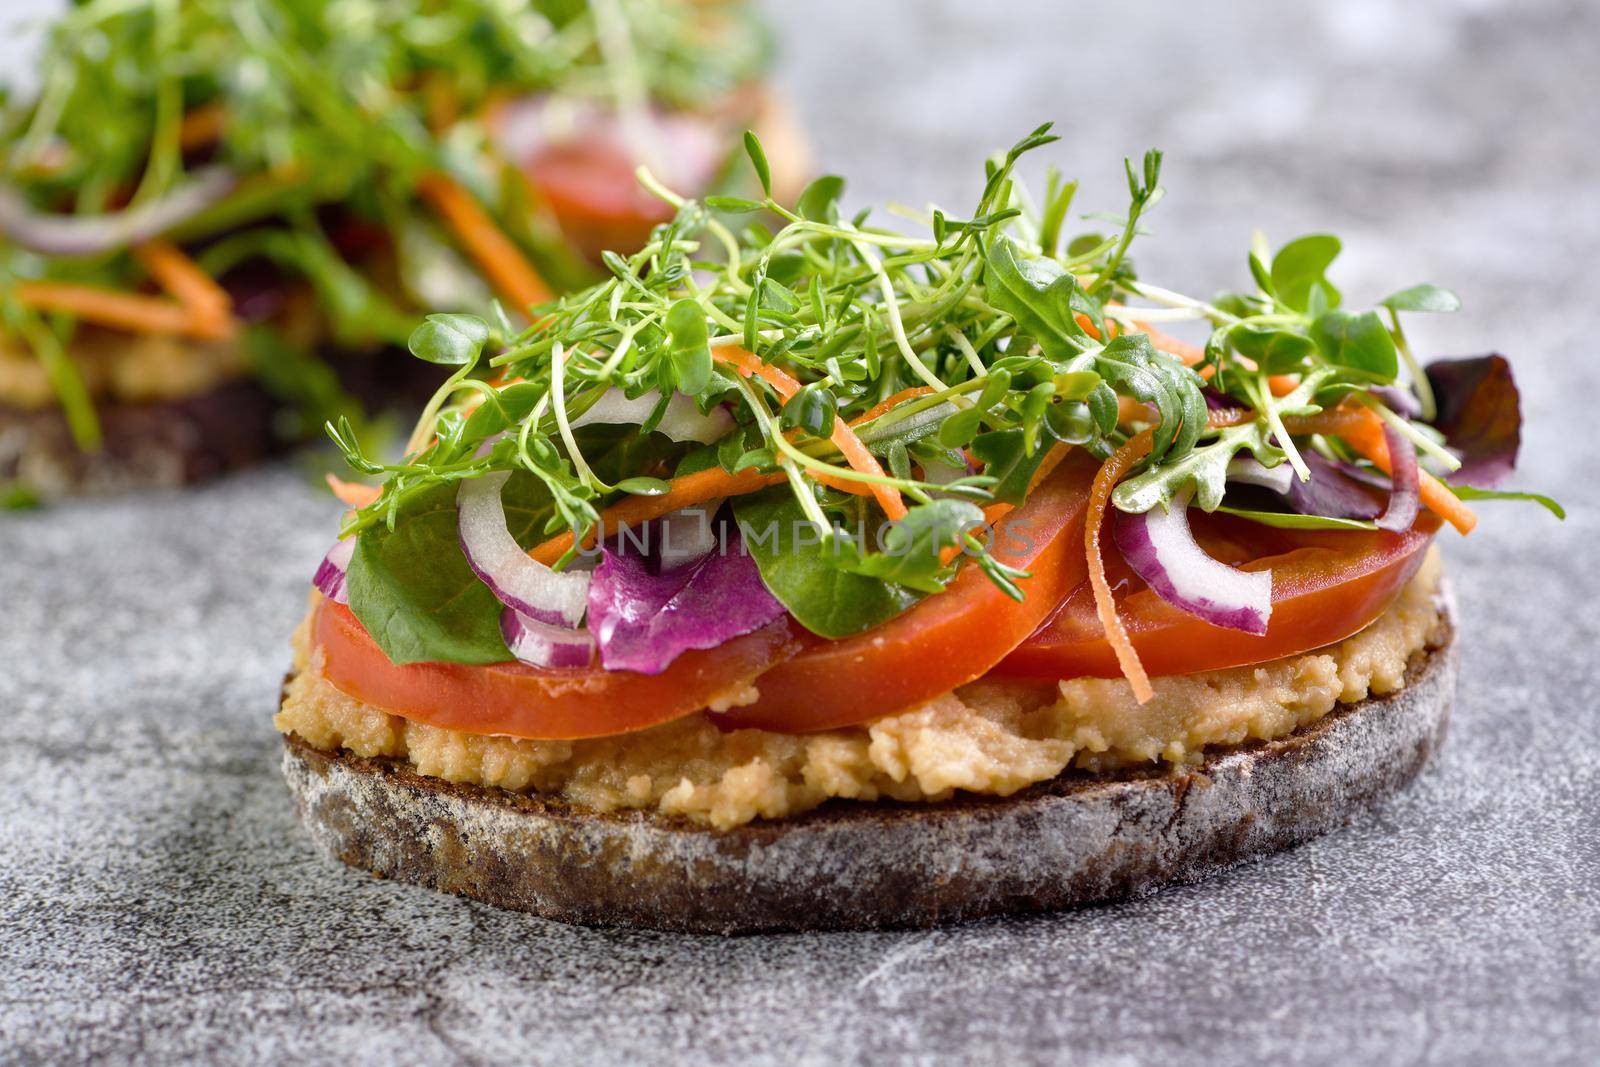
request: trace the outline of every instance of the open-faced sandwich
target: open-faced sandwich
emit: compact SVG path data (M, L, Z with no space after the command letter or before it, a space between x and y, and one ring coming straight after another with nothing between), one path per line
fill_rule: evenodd
M600 285L532 311L533 327L480 355L491 329L465 316L433 316L411 339L414 352L460 368L424 414L412 451L398 465L376 463L339 434L354 469L383 481L352 511L320 570L276 719L299 812L323 852L376 873L578 922L721 931L911 924L1104 899L1205 872L1323 831L1412 779L1440 740L1454 681L1452 618L1432 540L1442 524L1472 530L1468 499L1494 495L1518 448L1519 404L1505 360L1492 356L1417 366L1400 324L1412 312L1451 310L1456 297L1431 284L1398 291L1374 310L1348 310L1325 273L1340 243L1316 235L1248 255L1254 288L1206 302L1139 279L1126 253L1158 196L1159 153L1128 167L1130 205L1108 233L1065 233L1075 186L1053 174L1037 207L1015 184L1013 163L1052 138L1044 127L989 164L983 196L969 216L902 211L925 230L913 237L841 213L838 178L817 179L796 203L687 200L640 174L676 214ZM1160 331L1204 324L1195 347ZM764 183L770 170L754 137L748 152Z
M758 79L768 56L764 32L743 5L670 0L603 0L502 5L456 0L416 4L133 0L72 7L54 28L40 63L37 93L4 107L0 183L0 488L39 493L187 482L258 459L304 428L385 400L421 404L440 376L397 352L422 311L523 309L601 276L600 248L636 249L671 210L638 190L632 171L645 162L697 196L716 191L739 169L741 132L754 123L795 139Z

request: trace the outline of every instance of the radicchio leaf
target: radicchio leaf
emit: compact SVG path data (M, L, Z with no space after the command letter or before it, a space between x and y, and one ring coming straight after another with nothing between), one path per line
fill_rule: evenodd
M1520 398L1508 361L1498 354L1431 362L1425 369L1438 406L1434 425L1444 434L1447 446L1461 458L1462 466L1448 478L1453 483L1488 489L1504 483L1514 470L1520 443Z
M1302 457L1311 473L1310 481L1302 482L1297 478L1291 482L1286 498L1291 508L1301 514L1365 520L1376 518L1384 509L1382 497L1372 492L1372 487L1387 488L1387 480L1378 480L1357 468L1330 460L1310 449L1302 450Z
M645 674L660 674L684 651L713 648L784 616L785 608L765 587L755 563L745 551L736 525L726 523L718 548L691 564L659 572L642 553L612 550L627 547L624 538L617 547L607 542L601 564L594 571L588 597L588 625L598 644L602 666L609 670L630 670Z

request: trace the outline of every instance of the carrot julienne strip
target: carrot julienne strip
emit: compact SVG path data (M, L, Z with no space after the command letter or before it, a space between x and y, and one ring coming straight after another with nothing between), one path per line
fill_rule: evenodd
M171 242L156 238L133 248L134 256L164 290L187 309L201 328L231 337L238 328L232 313L232 298L215 280L208 275L185 253Z
M1204 358L1204 351L1198 347L1166 333L1143 321L1133 324L1136 330L1145 334L1156 349L1178 358L1187 366L1193 366L1202 362Z
M770 385L786 402L802 389L799 381L780 368L767 364L741 347L714 349L714 358L728 364L744 377L757 376ZM883 477L886 473L868 448L845 422L836 415L830 439L843 455L851 468L860 473ZM869 489L890 520L899 520L908 513L898 489L889 485L871 483Z
M906 401L935 392L934 388L926 385L913 387L903 390L879 402L859 417L850 421L848 425L853 429L883 416Z
M1090 496L1085 529L1085 541L1089 578L1099 619L1124 675L1127 679L1138 702L1144 704L1154 696L1150 681L1119 617L1105 570L1100 538L1112 491L1119 480L1150 451L1154 430L1148 428L1131 438L1101 466L1094 479Z
M68 314L96 324L139 333L179 335L206 340L225 340L230 334L216 323L197 320L189 309L173 301L147 295L130 293L75 283L52 281L26 281L13 286L12 294L22 303L39 311Z
M210 145L219 140L228 122L228 115L220 102L214 101L189 111L182 118L179 129L179 146L184 152L193 151Z
M499 228L473 195L458 183L443 174L429 174L418 182L418 192L443 218L494 287L522 313L549 300L552 295L550 288L507 235Z
M584 545L592 544L597 532L625 528L660 517L678 509L711 500L747 494L783 481L787 478L782 472L764 473L751 469L730 475L718 466L672 480L668 492L655 496L630 496L603 510L597 527L585 540ZM575 539L570 530L544 541L529 552L530 557L549 566L575 546Z
M1387 474L1392 474L1392 465L1382 430L1382 421L1374 412L1362 407L1341 406L1317 415L1290 419L1286 425L1291 432L1336 435L1348 442L1352 448ZM1463 535L1470 534L1478 522L1475 513L1442 482L1426 470L1421 470L1419 494L1423 503Z
M381 488L343 480L330 472L325 475L326 481L334 496L348 507L359 510L375 502L381 494Z

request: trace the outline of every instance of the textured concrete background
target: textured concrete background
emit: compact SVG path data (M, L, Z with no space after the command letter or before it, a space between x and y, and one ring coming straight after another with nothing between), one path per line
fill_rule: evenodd
M1085 204L1117 209L1120 157L1154 143L1168 149L1168 197L1138 258L1146 276L1204 292L1241 282L1250 226L1277 237L1329 227L1347 239L1339 278L1356 301L1426 278L1455 286L1467 310L1414 327L1421 347L1452 355L1496 348L1515 357L1526 395L1525 483L1559 492L1573 512L1565 526L1527 508L1486 505L1479 535L1444 539L1461 595L1466 658L1453 735L1440 767L1379 817L1295 852L1127 906L924 933L709 940L571 929L361 877L318 861L290 817L268 720L306 580L331 533L336 509L290 468L255 473L197 493L84 503L0 522L0 1060L409 1061L1069 1062L1120 1064L1151 1060L1410 1063L1592 1062L1600 1043L1600 822L1594 546L1600 538L1592 398L1600 391L1595 251L1600 245L1596 43L1600 6L1580 0L1344 0L1337 4L1143 2L1120 5L858 1L782 5L787 83L799 96L823 166L853 175L858 197L934 198L960 211L978 189L978 158L1049 116L1069 135L1052 158L1086 179Z

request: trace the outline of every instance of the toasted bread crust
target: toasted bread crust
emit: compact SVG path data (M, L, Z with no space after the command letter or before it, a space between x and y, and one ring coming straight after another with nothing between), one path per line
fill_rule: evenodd
M96 408L103 442L99 449L88 453L77 447L63 412L57 407L26 409L0 403L0 486L16 482L46 497L182 487L202 482L275 458L298 443L293 432L285 429L283 417L292 406L255 379L246 376L186 398L144 403L102 403ZM412 408L430 396L444 378L434 366L393 352L354 353L334 352L323 356L347 393L368 409Z
M282 451L287 444L274 429L279 403L252 379L239 379L193 397L151 403L102 405L97 411L103 443L97 451L85 452L78 447L60 408L25 410L0 404L0 483L16 481L45 496L100 493L149 488L173 488L198 482L260 462Z
M293 736L285 738L283 768L302 820L325 855L377 874L572 923L718 933L923 926L1000 914L1048 910L1139 895L1171 882L1193 882L1236 862L1293 846L1343 824L1414 780L1443 740L1457 672L1453 633L1444 625L1439 642L1414 660L1401 691L1347 706L1285 738L1216 751L1198 766L1116 775L1068 773L1004 799L967 796L936 804L831 802L803 816L719 831L646 812L599 813L543 798L421 776L403 762L322 751Z

